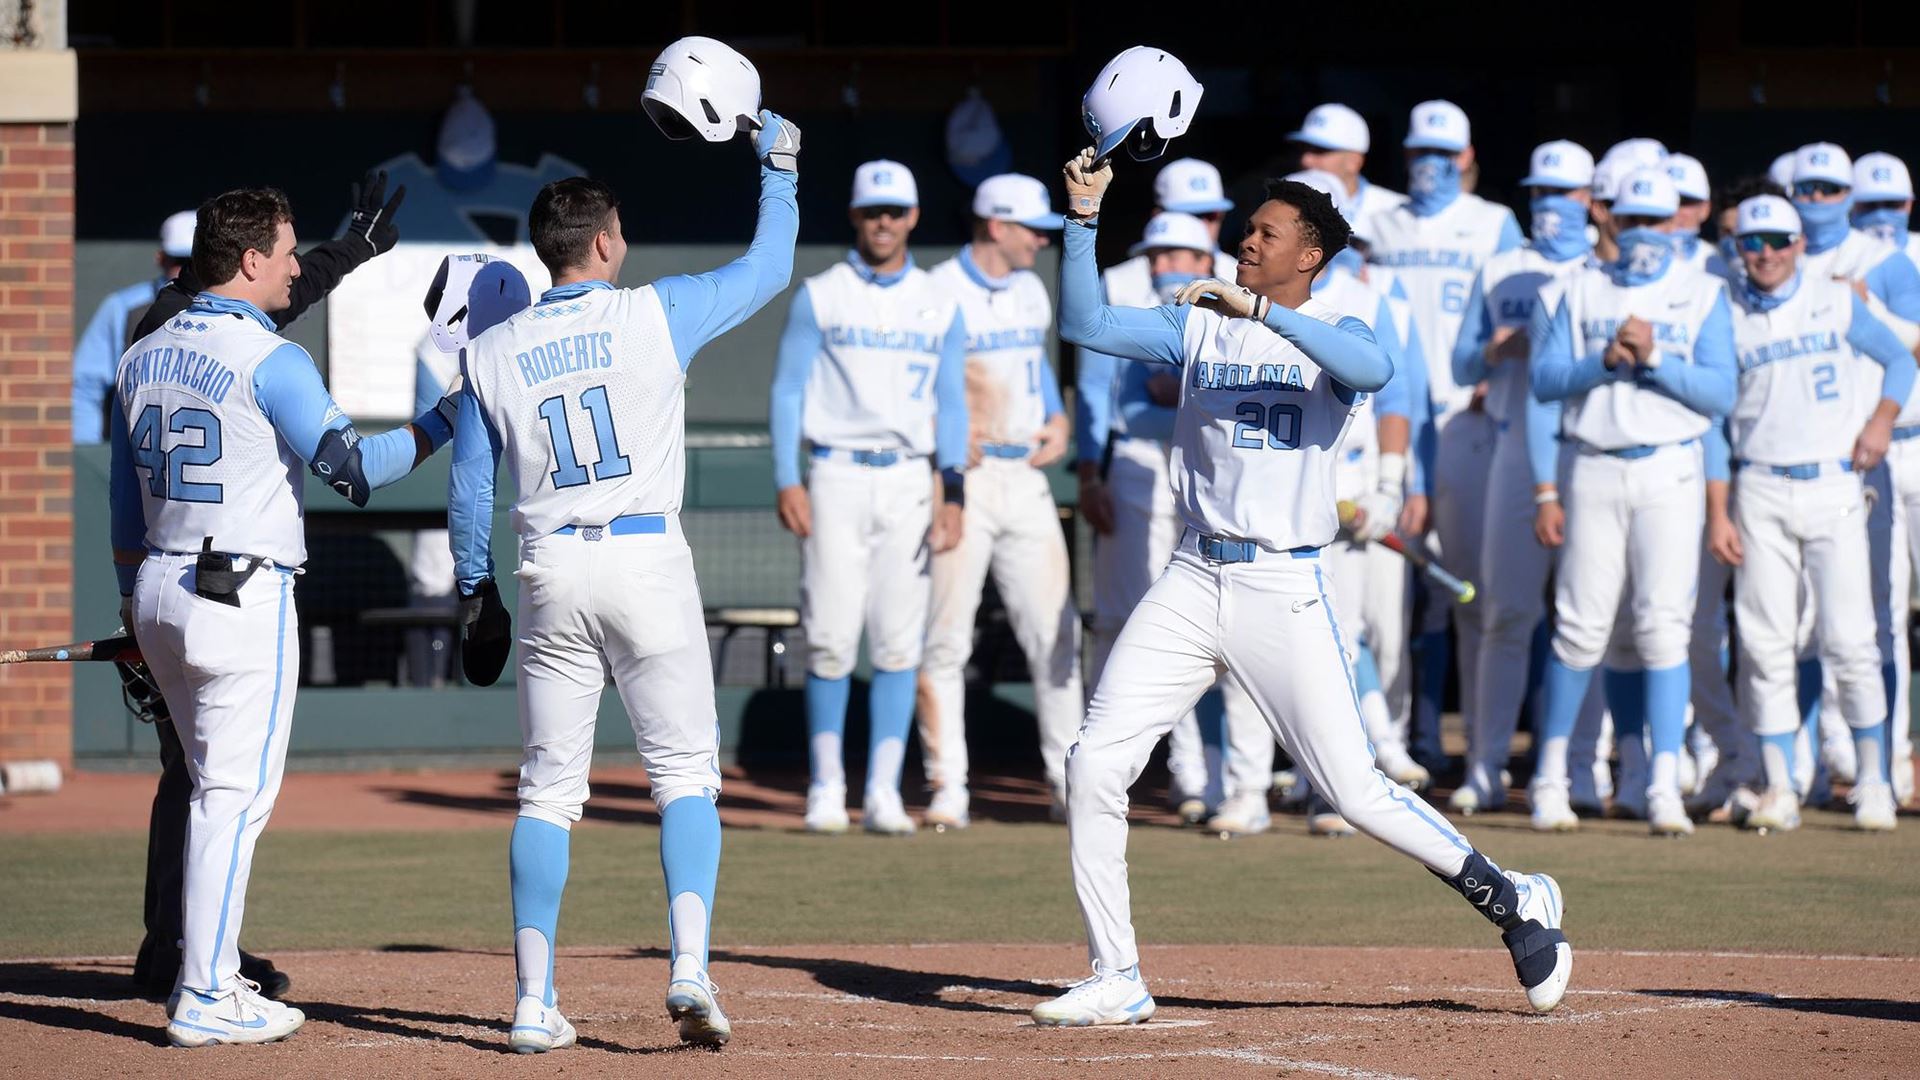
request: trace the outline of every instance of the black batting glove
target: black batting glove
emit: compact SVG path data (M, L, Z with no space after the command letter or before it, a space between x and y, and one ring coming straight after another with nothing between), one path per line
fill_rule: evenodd
M363 179L352 186L353 207L346 232L365 241L371 249L371 256L382 254L394 247L400 237L395 218L407 192L404 184L396 188L390 200L386 198L387 173L383 170L369 171Z

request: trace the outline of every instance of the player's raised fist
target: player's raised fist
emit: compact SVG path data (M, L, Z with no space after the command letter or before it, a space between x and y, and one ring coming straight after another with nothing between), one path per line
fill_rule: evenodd
M801 147L801 131L798 126L769 110L762 109L759 114L761 126L755 136L755 152L761 162L776 171L797 175L797 156Z
M1111 162L1097 162L1094 148L1086 147L1065 164L1064 173L1067 196L1067 214L1077 218L1091 218L1098 214L1104 194L1113 177Z
M1202 278L1185 284L1175 294L1174 299L1176 304L1187 304L1211 310L1228 317L1264 319L1271 305L1270 300L1242 286L1214 278Z

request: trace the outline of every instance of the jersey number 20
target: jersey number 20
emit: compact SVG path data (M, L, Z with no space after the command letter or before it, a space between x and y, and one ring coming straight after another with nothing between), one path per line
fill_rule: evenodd
M189 466L209 466L219 461L222 455L221 421L216 414L201 408L178 408L168 416L163 427L160 405L150 404L142 409L129 434L132 458L136 467L147 470L149 492L153 497L182 502L223 503L222 484L193 482L186 479L184 469ZM172 447L164 447L166 434L185 435L191 432L198 432L198 442L177 441Z
M1295 449L1300 445L1302 413L1300 406L1282 402L1266 406L1257 401L1245 401L1236 408L1236 415L1245 418L1235 425L1233 446L1242 449Z
M594 433L596 458L590 478L587 468L580 464L567 417L567 403L564 396L557 395L542 402L537 413L546 421L556 467L549 476L556 489L578 486L597 480L609 480L627 476L631 471L630 459L621 453L613 423L607 389L604 384L587 389L580 396L580 404L590 417Z

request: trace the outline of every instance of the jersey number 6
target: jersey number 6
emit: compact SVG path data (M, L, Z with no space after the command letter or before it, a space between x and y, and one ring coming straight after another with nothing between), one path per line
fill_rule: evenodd
M631 471L630 460L621 453L613 423L607 388L603 383L588 389L580 394L580 404L591 419L594 434L596 458L591 476L579 462L567 416L565 396L557 395L542 402L537 413L546 421L556 467L549 476L555 489L579 486L595 480L608 480L628 476Z
M1299 406L1284 402L1266 406L1256 401L1245 401L1236 408L1236 415L1245 418L1235 425L1233 447L1244 449L1296 449L1300 444L1302 411ZM1263 430L1265 434L1264 443L1260 434Z

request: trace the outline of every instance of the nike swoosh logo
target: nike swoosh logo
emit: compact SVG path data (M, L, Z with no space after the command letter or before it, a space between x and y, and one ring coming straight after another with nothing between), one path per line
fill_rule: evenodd
M249 1021L225 1021L231 1026L253 1029L265 1027L268 1022L266 1017L262 1016Z
M1811 316L1816 318L1824 315L1828 313L1832 310L1832 305L1827 306L1812 311Z
M1669 310L1677 310L1686 307L1690 301L1686 300L1681 300L1681 301L1670 303L1668 305Z
M1290 609L1295 613L1299 613L1305 611L1319 602L1318 598L1310 600L1293 602Z

